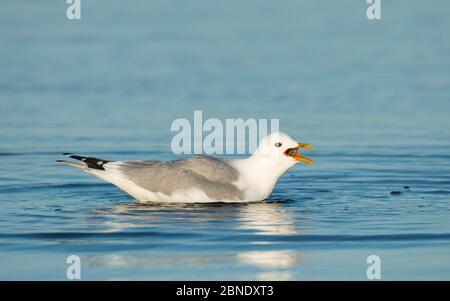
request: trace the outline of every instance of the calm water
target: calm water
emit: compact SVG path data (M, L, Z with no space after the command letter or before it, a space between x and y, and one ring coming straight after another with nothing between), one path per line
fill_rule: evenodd
M365 18L366 1L212 1L134 1L132 5L117 1L82 1L82 21L68 21L65 16L65 1L4 1L0 5L0 279L66 279L66 256L74 254L82 257L82 279L248 279L281 280L326 279L366 279L366 257L374 253L382 258L382 279L450 279L450 25L448 1L382 1L383 20L371 22ZM269 201L251 204L140 205L118 189L80 171L54 163L65 150L114 159L177 159L170 150L171 122L176 118L193 119L193 110L203 110L204 118L279 118L282 130L318 148L310 156L318 163L313 166L298 165L282 178Z

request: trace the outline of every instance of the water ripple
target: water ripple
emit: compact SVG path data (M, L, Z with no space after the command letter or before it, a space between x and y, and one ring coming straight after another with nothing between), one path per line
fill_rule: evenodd
M388 234L384 235L278 235L238 234L230 236L223 236L211 237L202 233L182 232L172 233L156 231L142 231L140 232L51 232L29 233L18 233L14 234L0 233L0 238L27 239L65 239L98 238L100 239L109 238L113 239L118 238L140 238L144 237L167 238L202 238L207 241L234 241L238 242L259 241L288 242L393 242L416 241L450 241L450 233L441 233L437 234L421 233Z

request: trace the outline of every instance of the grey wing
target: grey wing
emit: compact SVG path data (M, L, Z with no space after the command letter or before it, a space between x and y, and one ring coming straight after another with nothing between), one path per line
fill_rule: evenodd
M173 161L166 163L172 166L190 170L194 172L203 176L209 180L216 182L227 183L231 183L237 181L239 175L238 171L224 160L205 155L196 155L191 158Z
M237 179L238 174L236 170L225 162L208 156L196 156L190 159L172 161L164 163L157 161L132 161L112 162L105 165L107 171L115 172L119 174L124 178L149 191L156 192L160 192L169 195L178 190L183 190L193 188L201 189L208 197L215 199L243 199L243 192L231 183Z
M135 167L139 168L140 167L151 166L162 162L158 161L159 160L131 160L129 161L118 161L130 167Z

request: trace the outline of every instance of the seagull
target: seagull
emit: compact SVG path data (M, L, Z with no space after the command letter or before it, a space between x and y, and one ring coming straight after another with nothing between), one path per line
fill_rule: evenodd
M197 203L208 202L250 202L268 200L280 177L297 163L314 164L312 160L300 154L299 149L314 149L310 144L297 142L288 135L280 132L275 132L264 137L253 154L247 158L243 159L218 158L206 155L195 155L190 158L164 162L152 160L113 161L68 153L63 154L80 162L64 160L56 160L61 163L79 168L117 186L140 202L179 203L193 202Z

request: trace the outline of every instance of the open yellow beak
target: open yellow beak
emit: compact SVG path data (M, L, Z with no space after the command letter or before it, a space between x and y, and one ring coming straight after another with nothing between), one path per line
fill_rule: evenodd
M298 152L299 149L302 148L312 150L314 150L314 146L313 148L310 144L303 143L299 143L297 147L287 149L284 153L286 156L291 157L297 161L306 162L304 163L310 164L314 164L314 161L306 157L305 157Z

